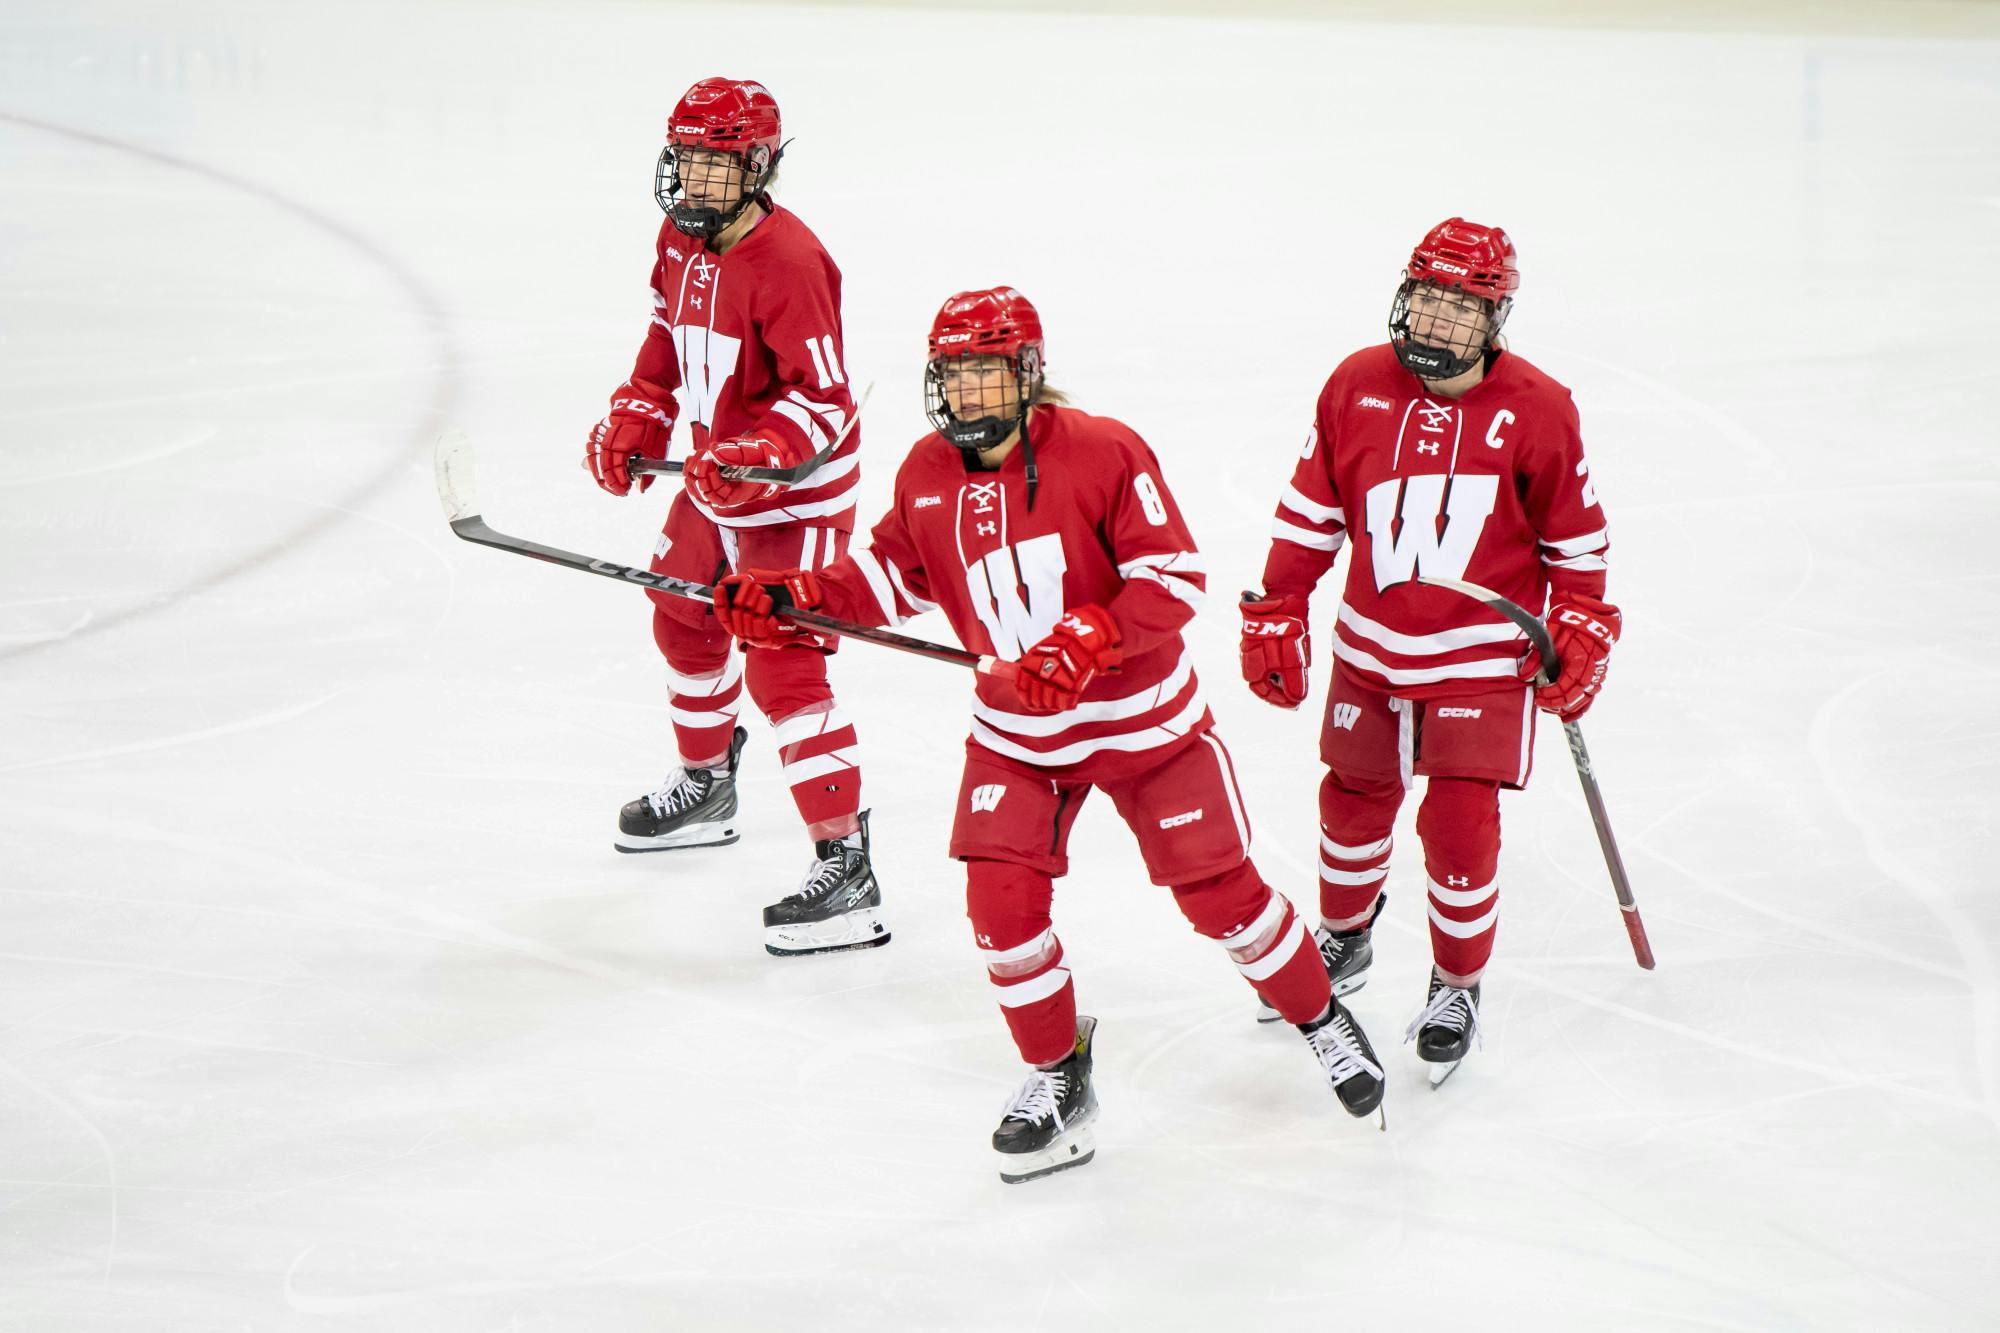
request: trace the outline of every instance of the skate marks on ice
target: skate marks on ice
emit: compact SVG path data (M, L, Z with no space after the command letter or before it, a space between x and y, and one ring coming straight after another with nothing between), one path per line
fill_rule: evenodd
M1524 984L1571 1003L1758 1062L1811 1075L1837 1086L1863 1086L1940 1106L1984 1114L1987 1110L1982 1102L1913 1085L1894 1078L1811 1061L1660 1016L1579 987L1561 982L1518 957L1497 960L1506 984ZM1417 950L1429 949L1428 932L1396 918L1380 923L1410 938ZM1268 843L1261 851L1302 877L1310 873L1293 855Z
M1811 718L1807 745L1822 779L1864 848L1869 862L1885 881L1895 885L1939 923L1964 961L1966 973L1952 977L1970 988L1973 1067L1979 1098L1975 1108L2000 1132L2000 974L1996 969L1990 936L1968 913L1947 886L1911 869L1912 851L1894 852L1884 842L1885 831L1905 832L1900 822L1886 816L1881 795L1853 772L1868 767L1866 759L1842 750L1840 732L1861 720L1899 716L1898 702L1905 694L1898 675L1886 668L1855 680L1825 700ZM1939 712L1978 717L1976 697L1991 698L1996 674L1988 670L1981 682L1963 681L1959 688L1972 698L1965 709L1939 708ZM1975 795L1960 796L1964 808L1952 810L1952 819L1937 819L1940 825L1976 829L1983 815ZM1890 696L1865 714L1861 706L1869 691L1879 689ZM1915 719L1904 718L1898 725L1936 736L1945 730L1922 727Z

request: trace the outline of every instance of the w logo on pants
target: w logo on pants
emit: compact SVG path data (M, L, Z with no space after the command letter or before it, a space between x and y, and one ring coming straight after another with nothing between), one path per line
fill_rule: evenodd
M1336 703L1333 709L1333 719L1335 728L1352 731L1360 716L1361 711L1358 705L1343 703Z
M975 787L970 794L970 811L976 813L994 811L1005 792L1005 787L1001 784L992 784Z

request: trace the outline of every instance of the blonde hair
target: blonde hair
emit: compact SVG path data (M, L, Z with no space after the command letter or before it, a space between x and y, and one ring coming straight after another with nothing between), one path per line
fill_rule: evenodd
M1050 405L1071 406L1071 398L1063 391L1044 382L1038 383L1030 406Z

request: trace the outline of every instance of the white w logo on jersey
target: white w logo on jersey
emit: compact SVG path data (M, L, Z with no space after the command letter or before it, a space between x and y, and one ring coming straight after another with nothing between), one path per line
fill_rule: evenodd
M990 784L976 787L972 790L970 797L970 809L973 813L994 811L1005 792L1004 784Z
M995 654L1003 660L1017 660L1024 650L1049 634L1064 612L1063 578L1066 571L1066 558L1060 533L1050 533L988 553L965 571L972 608L993 642Z
M1499 478L1494 475L1460 475L1450 478L1449 508L1440 534L1439 517L1445 503L1446 474L1427 474L1381 482L1366 492L1366 524L1370 539L1373 569L1378 591L1408 581L1419 574L1461 579L1497 499ZM1396 528L1400 500L1401 524Z
M1343 703L1336 703L1333 710L1333 718L1336 728L1351 731L1359 719L1361 710L1358 705Z
M671 331L695 424L712 427L716 402L736 367L742 344L741 339L718 333L703 325L675 325Z

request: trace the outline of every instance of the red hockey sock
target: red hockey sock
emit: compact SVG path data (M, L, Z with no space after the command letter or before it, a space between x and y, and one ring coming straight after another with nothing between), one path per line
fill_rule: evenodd
M1258 993L1286 1019L1296 1024L1309 1022L1326 1010L1331 994L1326 969L1305 925L1288 900L1266 886L1249 860L1225 874L1172 888L1177 904L1197 931L1222 944L1237 968Z
M1319 868L1320 911L1326 928L1337 932L1365 925L1384 886L1392 850L1392 829L1405 791L1398 779L1379 781L1345 777L1329 770L1319 787L1321 830Z
M1423 843L1428 880L1429 916L1434 959L1446 982L1466 987L1476 982L1490 959L1497 930L1497 864L1500 836L1497 783L1488 780L1434 777L1418 814L1418 832Z
M671 631L660 636L668 661L672 723L681 762L685 768L720 767L726 762L740 707L744 673L742 655L729 651L726 638L718 645L696 634L687 635L691 642L680 642L676 623L656 616L656 627L664 623Z
M816 647L802 644L771 648L752 647L747 653L746 682L754 700L774 726L786 780L810 837L816 840L842 837L856 830L862 796L856 731L833 698L827 676L827 654Z
M1049 875L1023 866L991 860L967 860L967 912L1002 1013L1024 1061L1039 1066L1059 1062L1074 1046L1076 1018L1075 990L1048 915L1054 887Z

